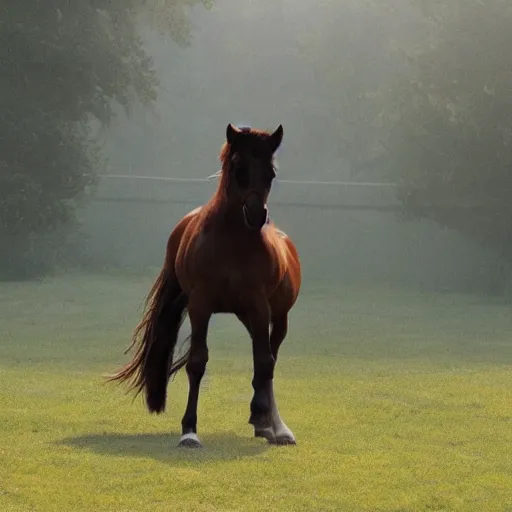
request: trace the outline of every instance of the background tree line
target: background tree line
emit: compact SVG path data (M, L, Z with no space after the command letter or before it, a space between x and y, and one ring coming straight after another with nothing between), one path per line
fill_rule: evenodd
M87 188L94 185L96 176L104 164L98 129L111 121L117 105L127 111L136 100L148 105L156 101L158 80L150 56L146 53L141 33L146 26L169 34L179 45L188 45L192 32L187 16L187 8L200 0L88 0L77 2L62 0L48 0L30 3L1 0L0 5L0 111L2 115L0 126L0 277L30 276L44 271L52 265L52 255L64 240L66 232L63 228L72 226L75 211Z
M352 95L358 103L359 109L347 109L348 101L341 102L341 108L351 112L358 112L358 117L347 129L343 148L355 169L371 170L376 177L398 183L398 195L407 218L427 218L463 233L494 249L497 259L489 292L503 294L509 286L512 264L512 94L512 65L507 50L512 44L512 4L504 0L457 0L450 2L439 0L411 0L423 15L423 23L411 25L410 29L394 32L394 49L404 57L400 63L394 60L393 76L388 73L373 86L367 79L360 87L358 96ZM388 2L384 8L398 16L402 2ZM368 151L360 151L365 143Z
M509 199L512 183L510 146L512 137L512 69L506 52L512 42L512 6L505 0L456 0L450 3L437 0L391 0L350 3L327 2L321 6L332 21L320 32L297 33L298 47L322 84L322 101L330 115L314 132L328 131L336 134L337 148L327 147L324 139L317 136L318 150L335 152L349 164L354 179L377 178L397 182L404 213L413 218L428 218L473 237L496 251L497 260L493 291L504 293L512 259L512 207ZM153 1L147 0L70 2L51 0L23 7L7 0L0 3L1 110L4 116L0 128L0 273L15 275L41 272L31 251L43 251L42 242L72 223L74 211L105 162L97 130L108 124L119 106L128 111L137 100L148 106L157 102L158 78L142 37L147 28L162 30L183 46L191 41L188 7L200 2L181 0ZM267 57L286 67L286 48L278 48ZM224 43L234 59L240 47L228 37ZM258 95L261 87L256 80L249 92ZM358 17L367 21L359 26L352 21ZM261 64L253 57L249 61L256 67ZM238 12L231 9L234 24ZM250 4L256 17L258 6ZM38 261L49 263L47 256Z
M431 33L427 44L407 53L412 65L406 76L401 76L394 85L382 93L382 100L386 108L382 158L383 166L400 185L399 196L405 211L412 216L430 218L446 226L460 231L496 249L497 261L490 291L501 294L509 285L512 258L512 65L507 50L512 44L512 5L505 0L489 0L444 2L424 0L419 4L430 21Z

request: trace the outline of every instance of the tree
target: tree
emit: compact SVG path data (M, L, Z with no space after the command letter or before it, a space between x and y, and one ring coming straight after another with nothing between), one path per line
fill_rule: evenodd
M0 276L29 274L44 270L40 264L44 259L40 242L59 227L72 224L75 209L88 186L94 185L96 175L102 163L100 149L93 127L108 124L114 113L116 103L127 111L136 99L147 105L155 101L158 83L150 56L145 53L140 29L150 25L169 34L179 45L189 44L190 32L186 9L200 0L84 0L76 3L65 0L46 0L42 2L17 2L13 0L0 0L0 111L2 115L0 126Z
M316 149L338 157L349 169L350 179L383 181L388 178L380 170L386 136L385 115L386 89L392 87L398 75L407 70L407 63L399 49L409 47L425 35L425 22L417 8L401 0L387 0L383 2L368 0L341 4L335 0L328 0L315 9L323 19L322 31L316 30L306 31L298 35L300 48L308 62L312 74L322 78L314 83L318 95L316 109L322 112L322 129L310 135L319 137L314 143ZM325 136L326 132L335 133L338 138L337 148L333 146L332 139Z
M430 218L445 226L461 231L496 249L500 256L493 287L495 292L503 292L506 281L504 272L509 273L512 262L512 126L512 65L505 50L512 46L512 7L507 0L460 0L450 3L434 2L420 2L431 24L430 38L425 40L419 50L409 53L410 67L386 93L385 156L382 162L399 184L399 196L406 213L415 217Z

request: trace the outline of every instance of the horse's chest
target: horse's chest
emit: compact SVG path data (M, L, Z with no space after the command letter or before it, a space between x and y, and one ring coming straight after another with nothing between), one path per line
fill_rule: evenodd
M234 309L238 303L243 300L244 293L256 286L260 286L271 280L274 273L274 262L268 249L263 242L254 241L245 245L234 246L229 240L225 240L221 237L211 237L207 234L200 234L194 244L193 251L197 262L194 266L192 280L205 285L215 299L217 309L222 311Z

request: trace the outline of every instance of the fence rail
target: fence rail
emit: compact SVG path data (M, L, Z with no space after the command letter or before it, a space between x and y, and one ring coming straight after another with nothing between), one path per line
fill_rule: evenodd
M392 183L332 181L298 180L278 180L273 185L272 198L272 205L286 207L332 210L369 210L385 212L398 210L399 206L395 196L396 185ZM210 196L216 184L216 180L208 178L190 178L113 174L100 175L100 182L94 198L95 202L146 204L181 204L197 206L204 203Z
M110 179L114 180L155 181L181 183L207 183L213 179L209 177L205 178L190 178L170 177L154 176L115 174L101 174L100 178ZM328 181L306 180L285 180L277 179L278 183L298 185L332 186L355 187L396 187L396 184L384 182L363 182L341 181Z

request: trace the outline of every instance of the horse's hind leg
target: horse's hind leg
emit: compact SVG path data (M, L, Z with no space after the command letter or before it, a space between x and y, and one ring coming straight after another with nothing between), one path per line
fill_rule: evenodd
M209 321L212 313L200 307L191 300L189 304L189 308L188 312L192 330L191 335L191 341L189 357L186 366L186 370L189 382L189 390L186 410L182 420L182 434L178 447L198 448L202 447L201 443L197 435L197 410L200 386L202 378L203 378L208 360L207 334Z
M269 390L271 407L273 436L271 438L267 438L269 442L277 444L297 444L293 433L284 422L280 416L274 395L273 382L272 383ZM279 349L287 334L288 322L287 314L283 316L272 320L272 329L270 337L270 343L272 354L276 362ZM255 430L255 435L259 435L258 434Z

